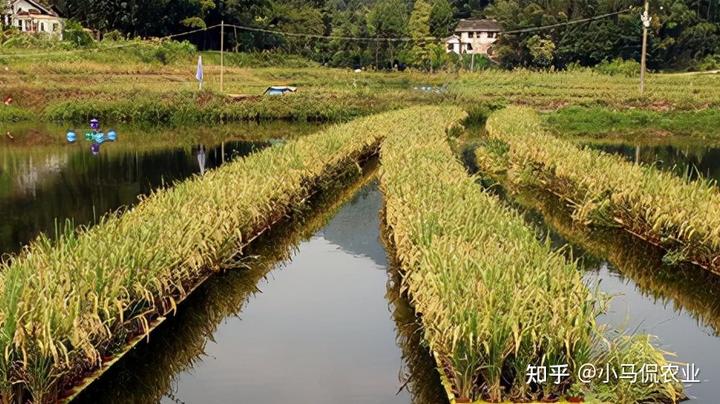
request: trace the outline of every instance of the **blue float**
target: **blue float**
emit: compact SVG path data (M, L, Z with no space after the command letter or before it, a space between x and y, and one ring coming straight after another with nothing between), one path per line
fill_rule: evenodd
M98 132L93 135L93 141L98 144L102 144L105 140L105 136L103 132Z
M107 139L108 141L113 142L117 140L117 133L112 129L110 129L107 134Z
M66 138L69 143L73 143L76 142L77 138L77 137L76 133L72 130L69 130L66 135Z

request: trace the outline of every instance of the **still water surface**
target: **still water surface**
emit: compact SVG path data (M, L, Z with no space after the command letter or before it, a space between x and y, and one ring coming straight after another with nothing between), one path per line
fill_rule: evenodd
M76 226L92 224L105 213L137 203L139 195L147 195L154 189L170 185L174 182L219 166L238 157L247 155L268 145L269 142L232 140L226 142L202 144L184 147L168 144L148 148L141 145L127 145L120 142L103 144L98 155L91 154L87 141L60 146L20 148L3 148L0 152L0 253L16 252L41 232L51 236L55 234L56 223L62 226L66 220L72 220Z
M684 178L696 179L701 178L720 181L720 148L716 145L703 144L698 142L690 142L683 140L667 141L660 144L634 143L607 143L597 142L588 144L589 147L625 157L629 161L652 165L659 169L671 171Z
M540 227L541 233L548 231L554 245L558 247L569 245L572 258L579 258L589 286L599 285L600 291L612 296L607 312L598 318L598 323L608 325L610 329L633 333L649 334L658 337L653 342L662 349L675 354L670 360L678 362L681 367L688 362L700 370L697 378L701 382L686 384L686 392L696 403L716 403L719 392L720 367L720 278L698 267L669 267L662 263L662 252L651 247L622 231L608 230L595 230L591 232L575 226L564 207L551 195L539 193L522 193L514 198L530 222Z
M362 188L334 213L332 206L326 218L311 219L301 231L292 230L263 239L255 252L260 258L248 263L248 268L217 276L181 307L178 317L151 337L150 343L139 348L96 384L83 398L83 402L152 402L158 399L165 403L339 403L443 403L443 394L429 354L419 346L419 333L412 310L398 291L398 283L391 270L380 237L379 214L383 198L374 182Z

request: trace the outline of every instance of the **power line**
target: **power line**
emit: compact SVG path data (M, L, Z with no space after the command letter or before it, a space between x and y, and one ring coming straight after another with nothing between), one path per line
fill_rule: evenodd
M424 37L420 38L406 37L364 37L333 35L326 35L303 33L298 33L248 26L232 24L223 24L227 27L232 27L242 31L255 32L292 37L327 40L332 40L366 42L414 42L435 41L439 38L433 37ZM508 35L532 32L568 26L602 19L631 12L635 9L632 7L623 10L590 17L542 26L525 28L500 32L500 34ZM44 56L63 55L93 51L104 51L130 47L135 46L141 46L146 44L146 42L134 42L119 45L97 48L80 48L71 50L59 51L0 54L0 58ZM172 39L200 32L208 31L212 29L220 27L221 23L211 26L165 36L155 39L159 41Z
M621 14L629 13L635 9L632 7L619 11L586 18L568 21L566 22L537 27L532 27L519 29L508 31L502 31L501 33L506 35L513 34L531 32L548 29L571 25L598 20Z
M439 38L433 37L424 37L420 38L406 37L360 37L295 33L248 26L226 24L227 27L232 27L246 31L266 33L285 36L333 40L359 41L376 42L402 42L425 41L434 41ZM595 16L548 25L507 31L501 31L500 34L513 34L531 32L578 24L602 19L631 12L635 9L631 7L626 9L618 11Z

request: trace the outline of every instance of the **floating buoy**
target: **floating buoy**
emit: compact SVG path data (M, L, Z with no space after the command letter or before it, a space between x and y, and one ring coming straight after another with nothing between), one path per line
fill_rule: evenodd
M93 135L93 141L98 144L102 144L105 140L105 137L104 133L100 132L98 132Z
M99 130L100 126L99 120L94 118L90 120L90 127L95 131Z
M98 143L93 142L91 145L91 153L94 155L98 155L100 151L100 144Z
M84 136L85 138L85 140L92 141L93 139L93 133L91 132L86 132Z
M116 132L112 129L110 129L107 134L107 140L111 142L113 142L117 140L117 136Z
M69 130L66 135L66 138L69 143L73 143L76 142L77 138L77 137L76 133L72 130Z

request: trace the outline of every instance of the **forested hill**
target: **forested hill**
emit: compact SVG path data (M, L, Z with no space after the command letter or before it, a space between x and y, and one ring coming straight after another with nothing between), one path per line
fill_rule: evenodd
M149 0L46 0L64 15L102 32L118 31L129 36L162 36L219 23L222 19L228 24L263 28L287 32L374 38L395 37L446 37L459 19L471 17L494 18L503 24L506 30L547 25L616 12L620 13L607 18L553 29L505 36L495 48L499 61L508 66L534 65L563 67L573 62L590 66L608 58L639 59L642 27L639 16L642 5L640 0L494 0ZM720 0L651 0L652 23L649 42L649 66L656 69L693 67L700 63L719 63L720 51ZM414 44L290 38L264 33L255 33L228 27L226 47L243 51L277 49L300 54L330 65L343 66L401 63L428 66L445 51L439 40L436 44L418 42ZM194 35L191 40L202 48L217 48L219 39L216 33Z

